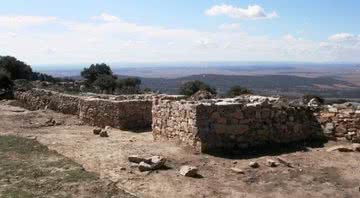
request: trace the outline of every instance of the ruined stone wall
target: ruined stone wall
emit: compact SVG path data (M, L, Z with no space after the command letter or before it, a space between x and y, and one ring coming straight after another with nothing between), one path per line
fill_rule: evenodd
M32 110L42 109L47 108L61 113L77 115L85 123L90 125L102 127L107 126L123 129L142 129L151 127L152 117L151 113L152 101L152 95L135 95L113 96L111 95L107 96L103 95L81 96L74 96L46 90L38 89L33 89L28 91L17 91L15 94L15 98L20 101L25 108Z
M331 139L338 139L345 138L350 141L360 143L360 104L356 103L345 103L343 104L339 104L328 106L323 107L321 111L315 114L318 118L323 128L325 136L329 137Z
M315 137L321 133L321 128L316 118L310 110L304 107L291 107L287 105L281 105L277 101L273 102L266 98L262 97L262 101L252 101L248 99L232 100L215 100L198 102L180 101L157 101L153 106L153 134L155 139L165 138L179 141L204 152L219 151L228 151L273 143L286 143L303 140Z
M148 100L125 100L121 101L100 99L94 98L86 98L81 100L80 99L79 107L80 111L79 116L81 120L90 125L103 127L110 126L121 129L143 129L151 127L152 118L151 109L152 105L152 101Z
M28 91L22 92L19 91L15 92L15 99L21 101L24 107L33 110L48 108L49 109L66 114L77 115L79 111L78 104L81 97L63 94L56 92L38 89L33 89Z
M199 146L200 140L197 134L198 130L196 123L196 109L198 105L192 102L184 101L185 100L180 101L165 99L155 99L153 105L152 116L153 114L153 124L152 122L153 135L155 140L162 139L169 139L181 142L194 147L198 148Z

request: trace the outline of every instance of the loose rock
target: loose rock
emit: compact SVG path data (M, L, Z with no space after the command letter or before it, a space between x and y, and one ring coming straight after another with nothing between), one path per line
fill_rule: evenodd
M251 168L258 168L260 166L258 162L250 162L249 165Z
M277 160L281 163L288 167L293 168L292 164L285 159L280 157L277 157Z
M334 146L328 149L327 148L327 152L337 151L342 152L352 152L354 151L353 148L347 146L341 145L337 146Z
M198 173L198 168L193 166L189 166L185 165L187 166L182 166L179 172L180 175L188 177L196 177L198 175L197 171Z
M146 161L146 159L141 157L137 155L131 155L129 156L128 157L128 161L133 163L137 163L137 164L143 161Z
M277 162L271 159L268 159L266 163L269 167L277 167L278 166Z
M352 147L354 151L356 151L360 152L360 144L359 143L356 143L352 144Z
M109 137L108 132L105 130L101 130L100 135L100 137Z
M237 168L231 168L232 171L238 174L245 174L245 171L241 169Z
M100 128L94 128L93 130L93 134L98 135L99 135L102 129Z
M146 163L142 161L143 162L140 162L138 167L141 172L153 170L151 165Z
M153 156L151 157L146 159L146 163L147 162L151 165L152 169L153 170L158 169L164 166L165 162L166 162L166 158L159 156Z

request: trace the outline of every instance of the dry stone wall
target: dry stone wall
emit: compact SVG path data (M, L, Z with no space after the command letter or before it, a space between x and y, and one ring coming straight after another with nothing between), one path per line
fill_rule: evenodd
M337 104L323 107L320 111L315 114L318 118L321 124L324 131L324 135L332 139L339 139L345 138L350 141L357 143L360 143L360 103L345 103L343 104Z
M175 100L160 98L154 99L152 112L153 118L152 128L153 130L153 135L155 140L162 139L169 139L178 141L186 144L201 150L201 140L199 139L198 132L199 131L196 120L196 111L198 104L193 102L189 102L184 100L179 101Z
M87 98L80 100L79 106L80 110L79 116L81 120L90 125L103 127L107 126L111 126L116 128L125 129L143 129L151 127L152 117L151 113L152 101L150 100L127 100L121 101L100 99L94 98Z
M155 99L153 107L153 134L155 139L170 139L178 141L191 146L198 150L203 152L222 151L228 152L234 150L272 143L286 143L318 137L321 133L321 127L316 118L311 110L305 107L292 107L285 104L278 98L271 98L252 96L248 96L243 98L194 102L182 100L178 101Z
M15 98L20 101L21 101L25 108L32 110L43 109L47 108L61 113L68 114L77 115L79 111L78 105L80 98L79 96L67 95L56 92L39 89L34 89L27 91L19 91L15 92Z
M197 150L205 152L218 151L227 151L275 143L286 143L308 139L325 135L329 138L343 138L353 142L360 142L360 104L354 103L347 103L339 105L323 106L317 112L303 106L293 106L279 98L252 96L246 96L230 99L213 99L197 101L185 100L185 96L165 95L98 95L88 94L79 96L71 95L40 89L34 89L27 91L15 91L15 98L19 100L25 108L32 110L43 109L47 108L62 113L76 115L86 124L102 127L107 126L123 129L138 130L152 127L155 140L161 139L174 140L190 146Z
M81 120L90 125L102 127L106 126L110 126L121 129L143 129L151 127L152 117L151 113L152 103L152 95L142 95L114 96L108 95L74 96L46 90L38 89L34 89L27 91L17 91L15 94L15 98L19 100L23 105L26 108L33 110L48 108L55 111L67 114L78 115Z

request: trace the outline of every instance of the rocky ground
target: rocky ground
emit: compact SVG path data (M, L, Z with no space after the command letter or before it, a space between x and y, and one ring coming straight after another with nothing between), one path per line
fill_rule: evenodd
M108 130L109 137L102 137L93 134L93 127L84 125L75 117L52 112L48 110L28 111L18 107L10 106L8 101L0 101L0 142L3 135L14 135L36 140L50 149L82 165L88 171L98 174L102 180L111 180L120 188L142 197L273 197L360 197L360 152L353 150L353 145L346 142L329 142L322 144L304 143L276 148L263 148L230 156L201 154L193 152L189 149L167 142L154 142L151 132L132 132L113 129ZM158 170L141 172L136 165L128 161L129 155L136 155L147 157L157 155L167 158L165 166ZM194 166L198 168L198 174L195 178L182 176L179 171L183 165ZM333 146L343 146L332 150Z

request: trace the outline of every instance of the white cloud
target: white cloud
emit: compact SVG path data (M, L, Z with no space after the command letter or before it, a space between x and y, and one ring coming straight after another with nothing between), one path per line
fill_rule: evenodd
M105 13L100 14L99 16L95 16L91 18L94 20L97 20L107 22L120 22L120 19L118 17Z
M235 7L231 5L221 4L223 5L216 5L205 11L206 16L215 16L224 15L228 16L232 18L247 19L268 19L273 18L278 16L276 12L274 11L269 13L265 12L263 8L261 6L257 5L250 5L246 8Z
M230 24L223 24L219 26L220 31L221 30L232 31L236 30L240 30L241 27L240 24L236 23L232 23Z
M353 34L347 33L338 33L333 35L328 38L329 41L338 42L359 42L360 40L360 35L357 35L357 36Z
M20 16L0 16L0 27L3 28L15 28L31 26L37 25L41 25L51 23L56 21L57 19L56 17L48 16L22 16L18 15Z
M283 39L287 41L291 41L289 42L294 41L299 41L304 40L300 37L296 37L290 34L287 34L283 36Z
M329 61L333 60L342 61L360 61L360 56L352 56L360 51L360 46L356 45L349 46L345 43L330 41L322 42L299 39L289 34L278 38L270 38L266 36L254 36L242 31L239 24L224 24L216 31L202 31L194 29L181 29L138 24L124 21L119 19L102 17L106 20L97 18L95 23L91 17L87 22L60 20L50 22L62 31L45 31L49 28L38 27L35 31L16 29L7 30L0 27L0 55L12 55L31 64L38 63L45 63L114 62L189 61L247 61L251 60L266 61ZM237 31L227 31L233 29Z

